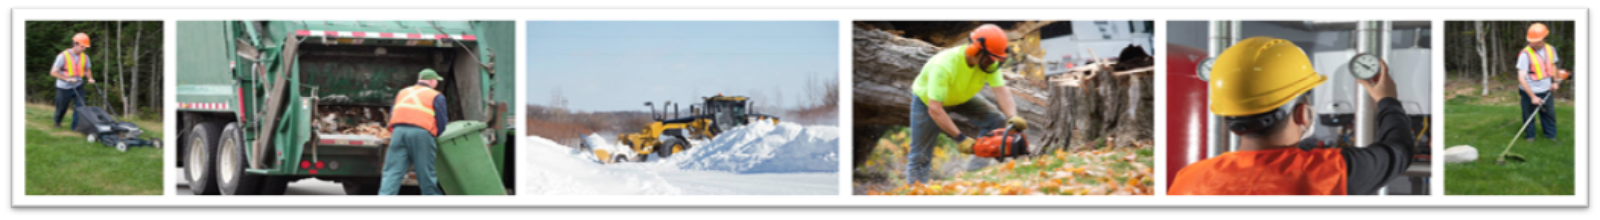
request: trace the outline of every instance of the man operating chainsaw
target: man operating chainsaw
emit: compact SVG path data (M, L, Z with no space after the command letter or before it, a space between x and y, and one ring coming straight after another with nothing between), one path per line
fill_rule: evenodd
M928 60L915 80L912 88L914 96L911 104L910 119L911 140L907 166L907 184L929 182L929 166L934 146L940 133L947 135L958 144L961 152L971 153L978 135L962 134L948 113L954 112L969 117L980 130L990 130L1007 126L1017 131L1027 130L1027 122L1016 113L1012 97L999 70L1001 64L1008 56L1008 39L1006 33L994 24L982 24L970 34L969 44L941 51ZM978 94L987 85L998 99L999 109Z
M1395 85L1390 77L1386 63L1379 62L1379 72L1369 79L1357 81L1376 103L1374 142L1364 148L1317 148L1302 141L1314 133L1315 114L1309 98L1311 90L1326 81L1327 77L1316 73L1303 50L1288 40L1265 37L1254 37L1241 41L1221 53L1214 62L1208 82L1211 113L1223 116L1229 131L1238 136L1238 151L1229 152L1188 165L1178 172L1169 190L1169 195L1326 195L1373 194L1386 183L1402 174L1411 163L1414 140L1410 122L1397 98Z

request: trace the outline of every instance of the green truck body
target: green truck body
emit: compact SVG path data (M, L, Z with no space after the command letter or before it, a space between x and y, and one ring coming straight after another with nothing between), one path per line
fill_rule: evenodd
M178 21L177 93L180 131L179 162L195 194L281 194L286 183L309 177L342 183L347 194L376 194L387 140L374 135L334 133L319 129L317 121L327 108L365 109L368 117L384 119L399 90L416 84L417 71L433 68L446 78L437 88L447 99L448 119L453 123L471 122L466 131L446 131L456 136L440 137L440 154L487 154L488 159L450 162L440 155L439 182L453 194L504 194L514 177L510 157L513 138L508 107L514 98L514 21ZM497 175L466 174L446 168L474 167L472 171ZM478 149L444 145L476 144ZM504 188L482 189L489 182ZM464 183L473 190L460 190Z

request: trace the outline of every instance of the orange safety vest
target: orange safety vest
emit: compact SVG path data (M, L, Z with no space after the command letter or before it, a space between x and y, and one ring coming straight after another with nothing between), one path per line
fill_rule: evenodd
M1525 52L1528 56L1533 74L1533 80L1541 80L1551 75L1551 73L1546 71L1546 68L1552 68L1546 66L1544 60L1554 56L1553 50L1549 44L1544 44L1545 59L1541 59L1531 47L1525 47Z
M1234 152L1225 154L1188 165L1178 172L1169 191L1170 195L1347 195L1347 168L1339 148L1304 150L1297 148L1280 149Z
M428 131L430 135L438 136L437 131L435 112L434 99L438 96L439 92L425 86L417 85L401 90L396 97L393 114L390 119L388 128L392 131L395 125L400 124L407 124L422 128Z
M85 76L87 72L86 65L88 61L86 55L80 53L75 56L68 52L62 52L61 56L65 57L64 62L65 74L69 77L80 77Z

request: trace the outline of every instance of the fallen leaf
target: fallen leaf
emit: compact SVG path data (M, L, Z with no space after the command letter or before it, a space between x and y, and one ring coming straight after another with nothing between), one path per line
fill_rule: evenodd
M1107 190L1105 188L1099 187L1093 187L1088 190L1088 191L1083 194L1088 195L1103 195L1107 194Z

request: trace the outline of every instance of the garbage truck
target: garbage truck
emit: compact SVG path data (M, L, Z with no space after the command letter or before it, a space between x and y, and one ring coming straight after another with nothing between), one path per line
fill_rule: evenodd
M417 72L431 67L446 79L435 88L446 96L449 123L438 139L436 170L440 189L450 195L503 195L513 191L514 169L510 103L514 100L515 30L514 21L179 21L177 32L177 120L180 131L177 166L182 169L191 191L197 195L282 195L290 182L311 178L339 183L347 195L377 195L388 139L387 119L398 91L417 83ZM415 175L407 175L402 192L418 192Z

